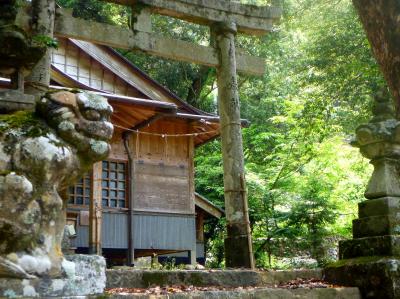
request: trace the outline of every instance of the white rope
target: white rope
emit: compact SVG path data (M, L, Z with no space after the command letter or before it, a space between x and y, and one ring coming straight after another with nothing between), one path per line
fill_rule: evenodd
M132 132L138 134L146 135L157 136L164 138L171 137L189 137L194 136L194 137L207 134L215 133L219 133L219 129L210 131L196 133L178 134L169 134L157 133L145 132L137 130L133 130L125 127L114 124L114 128L115 127Z

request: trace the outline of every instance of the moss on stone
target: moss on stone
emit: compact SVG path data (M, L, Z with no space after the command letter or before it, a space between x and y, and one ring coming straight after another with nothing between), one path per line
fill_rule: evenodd
M196 286L200 286L203 285L204 281L203 280L202 273L191 273L189 282L191 282L189 283Z
M5 169L4 170L0 170L0 176L5 176L11 173L11 170Z
M144 272L142 277L144 285L149 286L154 285L158 285L158 286L167 284L167 277L166 273L158 272Z
M37 137L45 135L49 132L49 129L43 121L34 114L36 113L29 111L19 111L11 114L0 115L0 134L5 132L5 131L13 129L20 130L23 135L29 137Z
M378 256L367 256L365 257L361 257L350 259L345 259L334 262L327 265L326 268L337 268L342 267L348 265L364 264L369 263L373 263L381 260L386 258L388 257Z

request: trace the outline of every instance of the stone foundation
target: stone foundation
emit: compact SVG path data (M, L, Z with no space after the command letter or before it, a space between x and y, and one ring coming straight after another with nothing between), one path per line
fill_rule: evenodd
M400 298L400 259L393 258L373 257L363 257L359 258L342 260L326 268L324 272L324 276L327 281L334 282L338 284L358 287L360 290L363 298L390 299Z
M263 289L230 291L212 291L198 292L182 293L163 295L131 294L113 294L112 299L211 299L259 299L361 299L361 298L358 288L333 288L311 289L280 289L267 288Z
M64 277L58 278L15 279L0 278L0 297L12 298L25 297L62 297L83 296L99 294L103 293L106 283L106 277L105 273L106 265L105 260L102 256L88 255L70 255L65 257L62 267L63 267Z
M164 287L174 285L191 285L199 287L215 286L234 287L241 287L245 286L262 287L278 285L298 278L307 279L322 279L322 273L320 269L310 270L276 271L229 270L214 270L210 271L206 270L202 271L196 270L175 270L171 271L151 270L116 269L106 271L107 279L107 288L146 288L154 286Z

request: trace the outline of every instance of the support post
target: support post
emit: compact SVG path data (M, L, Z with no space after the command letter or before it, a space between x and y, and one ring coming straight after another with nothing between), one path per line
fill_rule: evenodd
M102 162L98 162L93 165L92 180L91 197L89 209L89 254L102 255L101 237L102 219L102 197L101 193L102 187L101 188L102 178Z
M224 175L225 206L227 225L227 236L225 240L225 250L226 266L236 268L240 267L249 268L254 268L254 262L250 226L248 212L245 180L244 161L240 114L240 108L237 79L235 45L235 36L237 31L235 23L231 22L219 23L212 27L215 40L215 46L219 54L219 65L217 69L218 97L218 103L221 127L222 152Z
M41 38L45 38L53 39L55 12L55 0L32 0L32 15L31 24L32 36L36 36ZM26 79L25 83L26 87L26 93L36 95L47 91L49 87L50 83L51 55L51 49L47 49L46 53L35 66L30 74Z
M196 249L191 250L189 252L189 256L190 264L194 266L198 265L197 264L197 254ZM195 245L196 247L196 244Z
M128 251L127 262L128 266L133 266L135 258L134 241L134 198L135 194L134 190L135 186L135 159L133 158L133 154L129 146L129 141L130 135L128 131L123 134L123 141L126 152L128 156L128 160L129 174L128 173L129 181L129 203L128 226Z
M200 210L199 210L196 216L196 241L198 241L202 243L204 243L204 212L203 212Z
M189 192L191 207L191 211L194 215L195 219L194 218L195 223L194 240L192 246L193 246L191 251L189 251L189 259L191 265L196 266L197 264L197 252L196 231L196 227L195 204L195 184L194 175L195 169L194 165L195 145L194 136L190 136L188 139L188 158L187 156L188 162L189 184L188 183ZM193 132L194 130L193 126L195 122L191 122L189 126L189 133Z

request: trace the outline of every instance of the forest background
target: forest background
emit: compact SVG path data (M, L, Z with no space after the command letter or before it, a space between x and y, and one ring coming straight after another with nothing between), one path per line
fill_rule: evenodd
M363 194L372 168L349 143L357 126L369 120L373 96L386 86L370 50L366 37L350 0L284 0L283 5L283 18L271 34L261 38L237 36L237 46L254 55L265 57L267 71L263 77L239 76L239 82L242 117L250 120L251 126L243 130L248 190L249 210L257 267L274 269L322 266L337 257L337 241L351 237L351 222L357 215L357 203L363 200ZM160 83L194 106L213 113L218 113L215 69L166 60L138 53L120 50L122 54ZM196 190L222 208L224 204L221 149L219 140L215 140L199 148L196 153ZM58 0L59 5L73 8L77 16L104 22L130 26L130 12L128 8L93 0ZM208 28L165 17L153 16L153 31L168 36L202 44L210 44ZM209 267L223 267L223 262L224 219L206 224L207 252L207 263ZM269 0L242 0L245 4L268 5Z

